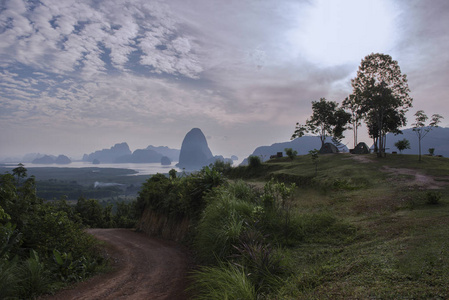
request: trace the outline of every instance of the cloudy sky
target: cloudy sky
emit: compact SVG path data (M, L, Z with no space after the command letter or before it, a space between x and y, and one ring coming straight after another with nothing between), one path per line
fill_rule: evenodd
M34 152L58 155L65 154L73 158L126 141L132 150L152 145L179 148L186 133L193 127L202 128L213 154L247 156L258 146L288 141L297 122L303 123L311 113L311 102L323 97L340 103L351 91L350 79L354 77L361 60L372 52L386 53L398 61L403 73L407 74L414 103L409 115L409 125L416 110L423 109L427 114L439 113L445 117L441 126L449 127L449 2L445 0L228 0L166 0L1 0L0 5L0 158ZM348 146L352 146L351 131L346 131Z

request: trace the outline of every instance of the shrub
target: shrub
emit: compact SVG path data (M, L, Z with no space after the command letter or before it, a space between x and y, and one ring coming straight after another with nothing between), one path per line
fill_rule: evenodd
M18 269L20 278L20 293L23 298L30 299L35 297L48 291L51 283L49 271L45 266L43 262L41 262L37 253L33 250L31 250L30 258L25 261L20 265Z
M253 156L249 156L248 160L248 164L249 168L256 168L261 166L262 164L261 160L259 156L257 156L251 155Z
M225 299L238 299L253 300L257 299L256 291L254 286L248 278L246 270L243 268L230 263L226 264L221 263L216 267L203 267L197 271L195 271L192 277L194 281L194 283L191 289L199 293L194 297L197 299L208 299L206 300L214 299L218 300Z
M296 157L298 153L297 151L292 149L293 148L285 148L284 150L287 156L292 160Z
M282 259L271 245L256 241L249 243L244 242L235 247L239 253L235 256L238 258L238 264L244 266L247 271L247 276L255 286L258 293L269 293L280 286L281 279L279 276L285 271L281 264Z
M402 152L402 151L406 149L410 149L410 144L409 140L408 140L404 138L404 139L397 141L394 145L400 152L401 154Z
M426 203L429 204L434 205L439 204L440 200L441 200L442 194L439 192L432 191L428 191L426 194Z
M226 258L234 252L233 245L237 244L243 231L245 222L250 222L251 216L254 210L255 205L248 202L237 199L232 195L222 189L213 193L213 197L204 212L203 218L201 219L197 229L197 235L195 239L195 245L199 256L204 262L211 263Z
M19 291L19 281L18 274L17 261L8 261L0 259L0 299L14 299L17 295Z

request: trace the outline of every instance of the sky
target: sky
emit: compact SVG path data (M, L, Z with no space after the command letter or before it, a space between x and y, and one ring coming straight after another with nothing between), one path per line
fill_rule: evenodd
M214 155L247 157L256 147L290 140L297 122L302 123L312 114L311 102L323 98L340 103L352 92L351 83L363 58L370 53L390 54L406 75L413 99L413 106L408 113L408 128L413 121L413 113L422 109L429 115L437 113L445 117L440 126L449 127L449 0L262 0L172 0L168 1L144 0L1 0L0 5L0 158L19 157L27 153L64 154L75 159L99 149L109 148L116 143L127 142L132 151L152 145L180 149L183 138L190 129L197 127L202 130ZM344 143L352 147L352 132L346 130ZM364 130L359 129L359 141L371 142Z

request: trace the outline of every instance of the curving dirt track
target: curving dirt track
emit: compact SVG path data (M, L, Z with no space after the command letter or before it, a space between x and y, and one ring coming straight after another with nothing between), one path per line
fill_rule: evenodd
M62 299L66 300L73 299L158 299L189 299L185 290L187 283L186 279L189 265L189 261L187 253L174 243L149 237L143 234L125 229L91 229L87 231L97 238L108 243L107 254L113 263L114 271L109 273L97 276L87 281L76 285L70 289L64 290L53 296L47 297L44 299Z

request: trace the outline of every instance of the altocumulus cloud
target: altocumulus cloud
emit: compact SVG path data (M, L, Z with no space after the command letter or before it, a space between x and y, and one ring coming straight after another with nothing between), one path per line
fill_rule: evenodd
M2 64L21 63L25 65L59 74L81 71L82 75L88 75L107 72L108 66L120 70L131 69L134 63L149 67L149 72L170 74L196 78L202 69L195 54L195 43L178 31L176 22L162 2L110 0L106 1L44 0L39 2L14 0L4 2L0 19L2 30L1 36Z

